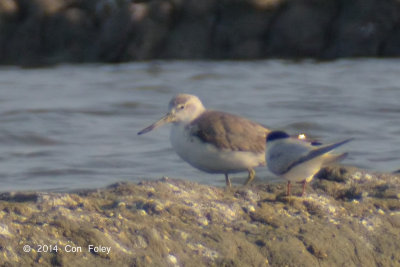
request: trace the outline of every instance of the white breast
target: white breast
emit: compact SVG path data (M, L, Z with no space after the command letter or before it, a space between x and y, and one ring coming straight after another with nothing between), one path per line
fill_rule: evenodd
M220 150L211 144L202 142L199 138L189 135L189 131L184 128L184 125L180 124L174 124L171 129L171 133L170 137L171 143L174 149L179 156L194 167L206 172L213 173L230 173L246 171L250 168L265 165L265 153L259 153L225 150Z

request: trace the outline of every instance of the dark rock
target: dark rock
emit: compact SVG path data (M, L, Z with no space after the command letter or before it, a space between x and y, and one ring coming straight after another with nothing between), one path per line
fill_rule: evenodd
M331 181L341 182L345 182L350 178L345 174L347 173L347 169L343 167L337 166L329 166L331 167L326 167L321 169L315 176L315 178L328 180Z
M117 6L102 6L97 8L97 12L95 14L95 21L97 28L97 33L94 37L94 41L91 45L94 49L93 51L95 60L99 60L105 62L121 62L126 56L126 50L131 41L130 39L133 29L133 21L132 21L128 3L124 3L121 7Z
M320 1L316 0L206 0L202 1L188 0L145 0L139 1L117 0L3 0L0 3L0 64L39 65L63 62L121 62L135 60L161 59L253 59L274 57L293 58L302 58L307 57L325 59L341 57L378 56L400 56L400 3L395 0L357 0L353 1L333 0Z
M336 18L338 13L338 1L330 0L326 1L306 0L300 1L290 1L285 4L277 15L271 27L267 37L266 52L268 56L277 57L321 57L330 40L329 35L331 31L331 25Z
M245 59L261 57L263 53L264 38L275 12L273 9L261 9L257 8L249 1L232 1L234 2L223 1L218 7L215 20L215 25L212 34L212 57L220 59L233 59L238 58Z
M39 196L39 194L34 192L7 192L5 193L1 193L0 196L0 200L2 200L12 202L27 202L32 201L34 202L38 200Z
M131 28L128 34L128 38L126 41L126 45L122 48L121 53L122 57L121 58L122 61L135 60L142 60L154 58L158 58L162 52L165 45L165 41L168 35L174 9L171 3L167 1L151 1L148 3L137 3L131 4L130 9ZM117 30L114 34L118 34Z
M197 1L195 0L187 0L176 3L171 27L165 43L165 47L162 52L161 56L166 58L193 59L209 58L210 54L212 33L216 18L217 0L211 0Z
M400 9L399 3L395 1L363 0L357 0L355 1L338 1L339 7L339 13L332 29L331 34L331 41L326 53L330 56L335 57L380 56L386 48L386 56L387 54L388 44L394 42L394 30L399 21ZM398 54L400 49L395 49Z
M19 8L17 2L14 0L2 0L4 1L0 1L0 17L2 20L7 19L16 15L18 11Z

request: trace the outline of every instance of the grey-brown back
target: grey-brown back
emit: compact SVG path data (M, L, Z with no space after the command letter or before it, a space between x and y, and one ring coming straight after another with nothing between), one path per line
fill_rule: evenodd
M202 115L189 124L191 135L195 136L204 142L213 144L220 149L228 149L234 151L245 151L259 153L265 153L266 141L266 136L270 130L260 125L245 118L224 112L214 111L205 111Z

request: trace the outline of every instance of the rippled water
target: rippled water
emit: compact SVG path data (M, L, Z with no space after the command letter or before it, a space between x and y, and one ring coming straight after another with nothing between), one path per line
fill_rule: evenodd
M0 191L37 189L42 190L63 190L99 187L118 181L129 180L156 179L165 176L185 178L207 184L224 185L223 175L213 175L200 172L178 158L169 144L169 126L164 127L142 136L135 135L138 131L161 117L166 111L170 98L181 91L198 95L207 107L242 115L273 128L285 129L292 133L303 132L324 142L332 142L353 136L355 140L341 149L351 153L344 163L380 171L392 171L400 168L400 60L342 60L328 63L275 61L211 62L151 62L116 65L70 65L39 69L24 69L4 67L0 70ZM265 168L258 168L256 177L260 181L275 179ZM247 173L234 175L233 182L243 182Z

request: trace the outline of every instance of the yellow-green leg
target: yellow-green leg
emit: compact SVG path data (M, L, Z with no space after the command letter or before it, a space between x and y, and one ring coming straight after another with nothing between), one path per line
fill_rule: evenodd
M255 170L253 169L249 169L248 172L248 178L245 183L244 185L247 185L251 183L255 176Z

